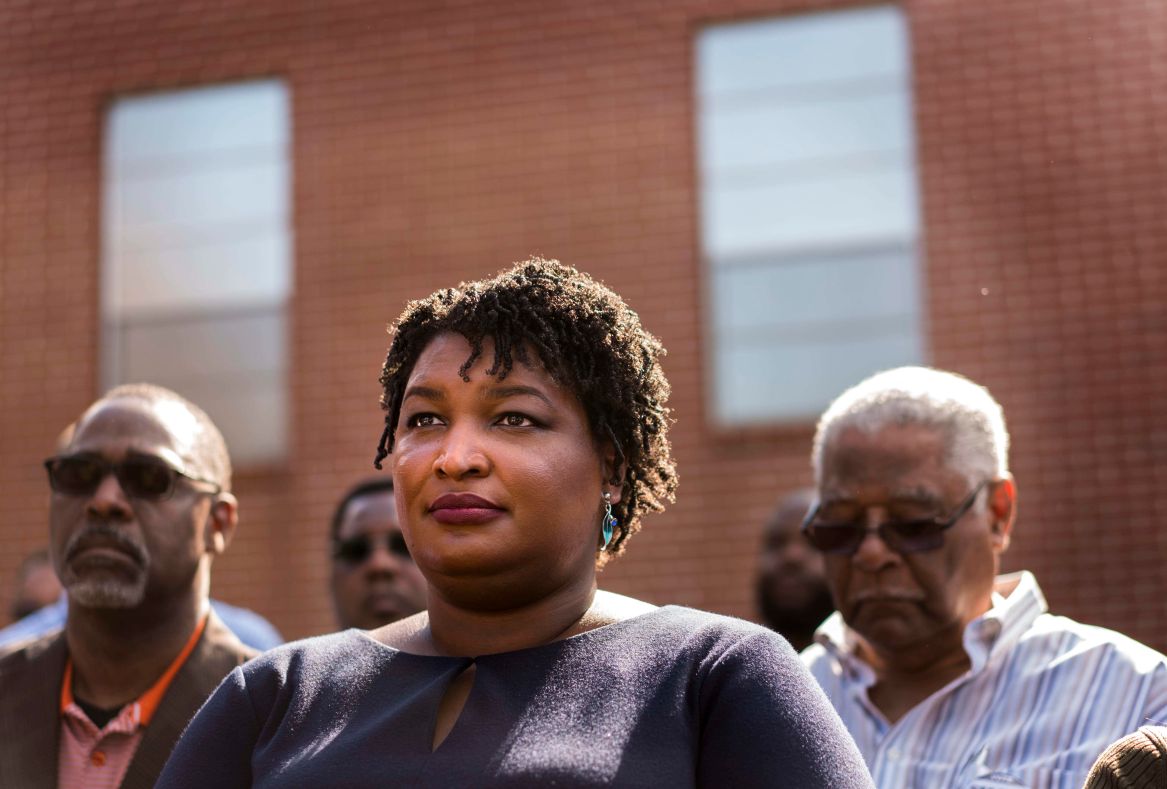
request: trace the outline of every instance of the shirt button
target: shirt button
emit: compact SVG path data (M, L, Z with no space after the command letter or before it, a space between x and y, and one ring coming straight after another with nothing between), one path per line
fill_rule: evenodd
M106 754L102 751L96 749L91 755L91 764L97 767L101 767L105 765L107 760Z
M888 756L891 761L899 761L901 754L897 749L893 748L888 751Z

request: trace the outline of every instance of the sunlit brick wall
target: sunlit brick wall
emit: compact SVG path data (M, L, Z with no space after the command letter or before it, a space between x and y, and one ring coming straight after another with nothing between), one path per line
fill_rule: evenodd
M760 523L782 491L809 481L806 457L812 425L722 433L706 422L705 299L698 241L691 60L694 33L705 23L842 6L833 2L470 2L208 3L10 3L0 4L0 602L6 607L19 558L46 541L46 488L38 461L51 451L54 437L97 393L100 137L103 108L112 95L272 75L286 79L291 91L295 281L291 312L292 450L285 463L237 475L243 518L237 540L216 569L215 594L266 613L289 637L330 629L324 534L334 500L349 483L368 473L381 424L376 380L389 324L407 300L537 252L579 265L619 290L667 345L682 485L677 506L654 518L602 579L614 591L752 616L750 579ZM1004 402L1013 430L1022 513L1007 566L1035 569L1055 609L1167 647L1167 529L1167 353L1163 267L1167 202L1167 5L1143 0L1097 3L930 0L904 3L911 29L922 202L928 343L933 364L960 370L988 385Z

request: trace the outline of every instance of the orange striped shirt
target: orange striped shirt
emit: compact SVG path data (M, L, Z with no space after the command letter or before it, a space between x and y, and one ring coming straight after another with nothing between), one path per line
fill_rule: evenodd
M208 617L204 615L181 651L154 684L136 700L127 704L103 728L98 729L76 702L72 693L73 670L71 659L66 661L60 699L61 726L58 759L58 789L116 789L120 784L141 740L144 728L149 724L172 680L195 647L205 628Z

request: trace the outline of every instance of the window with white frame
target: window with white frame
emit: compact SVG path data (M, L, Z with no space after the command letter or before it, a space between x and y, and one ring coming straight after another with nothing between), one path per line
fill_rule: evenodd
M126 382L146 381L172 388L203 408L223 431L236 466L276 462L284 456L287 442L287 304L291 289L291 256L289 162L289 95L282 80L252 81L123 97L113 102L106 117L102 225L102 384L107 387Z
M919 230L912 121L908 35L902 11L896 6L875 6L712 26L697 33L696 78L702 249L708 286L709 394L713 421L726 426L814 419L836 395L874 371L924 361L920 274L916 256Z

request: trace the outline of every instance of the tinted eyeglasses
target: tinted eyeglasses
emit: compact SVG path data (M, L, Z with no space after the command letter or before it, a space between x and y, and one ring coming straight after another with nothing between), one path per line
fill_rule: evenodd
M880 523L876 528L881 540L892 550L902 554L933 550L943 546L944 532L956 524L972 507L978 494L989 483L985 481L976 486L949 518L894 520ZM819 517L820 505L816 504L803 521L802 530L812 545L822 553L848 555L853 554L859 549L869 530L866 524L858 522L832 522Z
M94 493L108 474L113 474L126 495L135 498L147 500L161 500L174 494L178 478L212 486L211 493L219 493L223 488L214 481L194 476L173 467L159 458L147 456L131 456L119 463L112 463L97 455L78 454L50 458L44 461L51 488L58 493L76 496L88 496Z
M338 540L333 542L333 558L351 565L358 565L366 561L375 552L376 538L372 535L365 534L353 537L346 540ZM388 551L397 556L407 559L411 558L407 545L403 536L400 532L394 531L380 536L385 540L385 545Z

